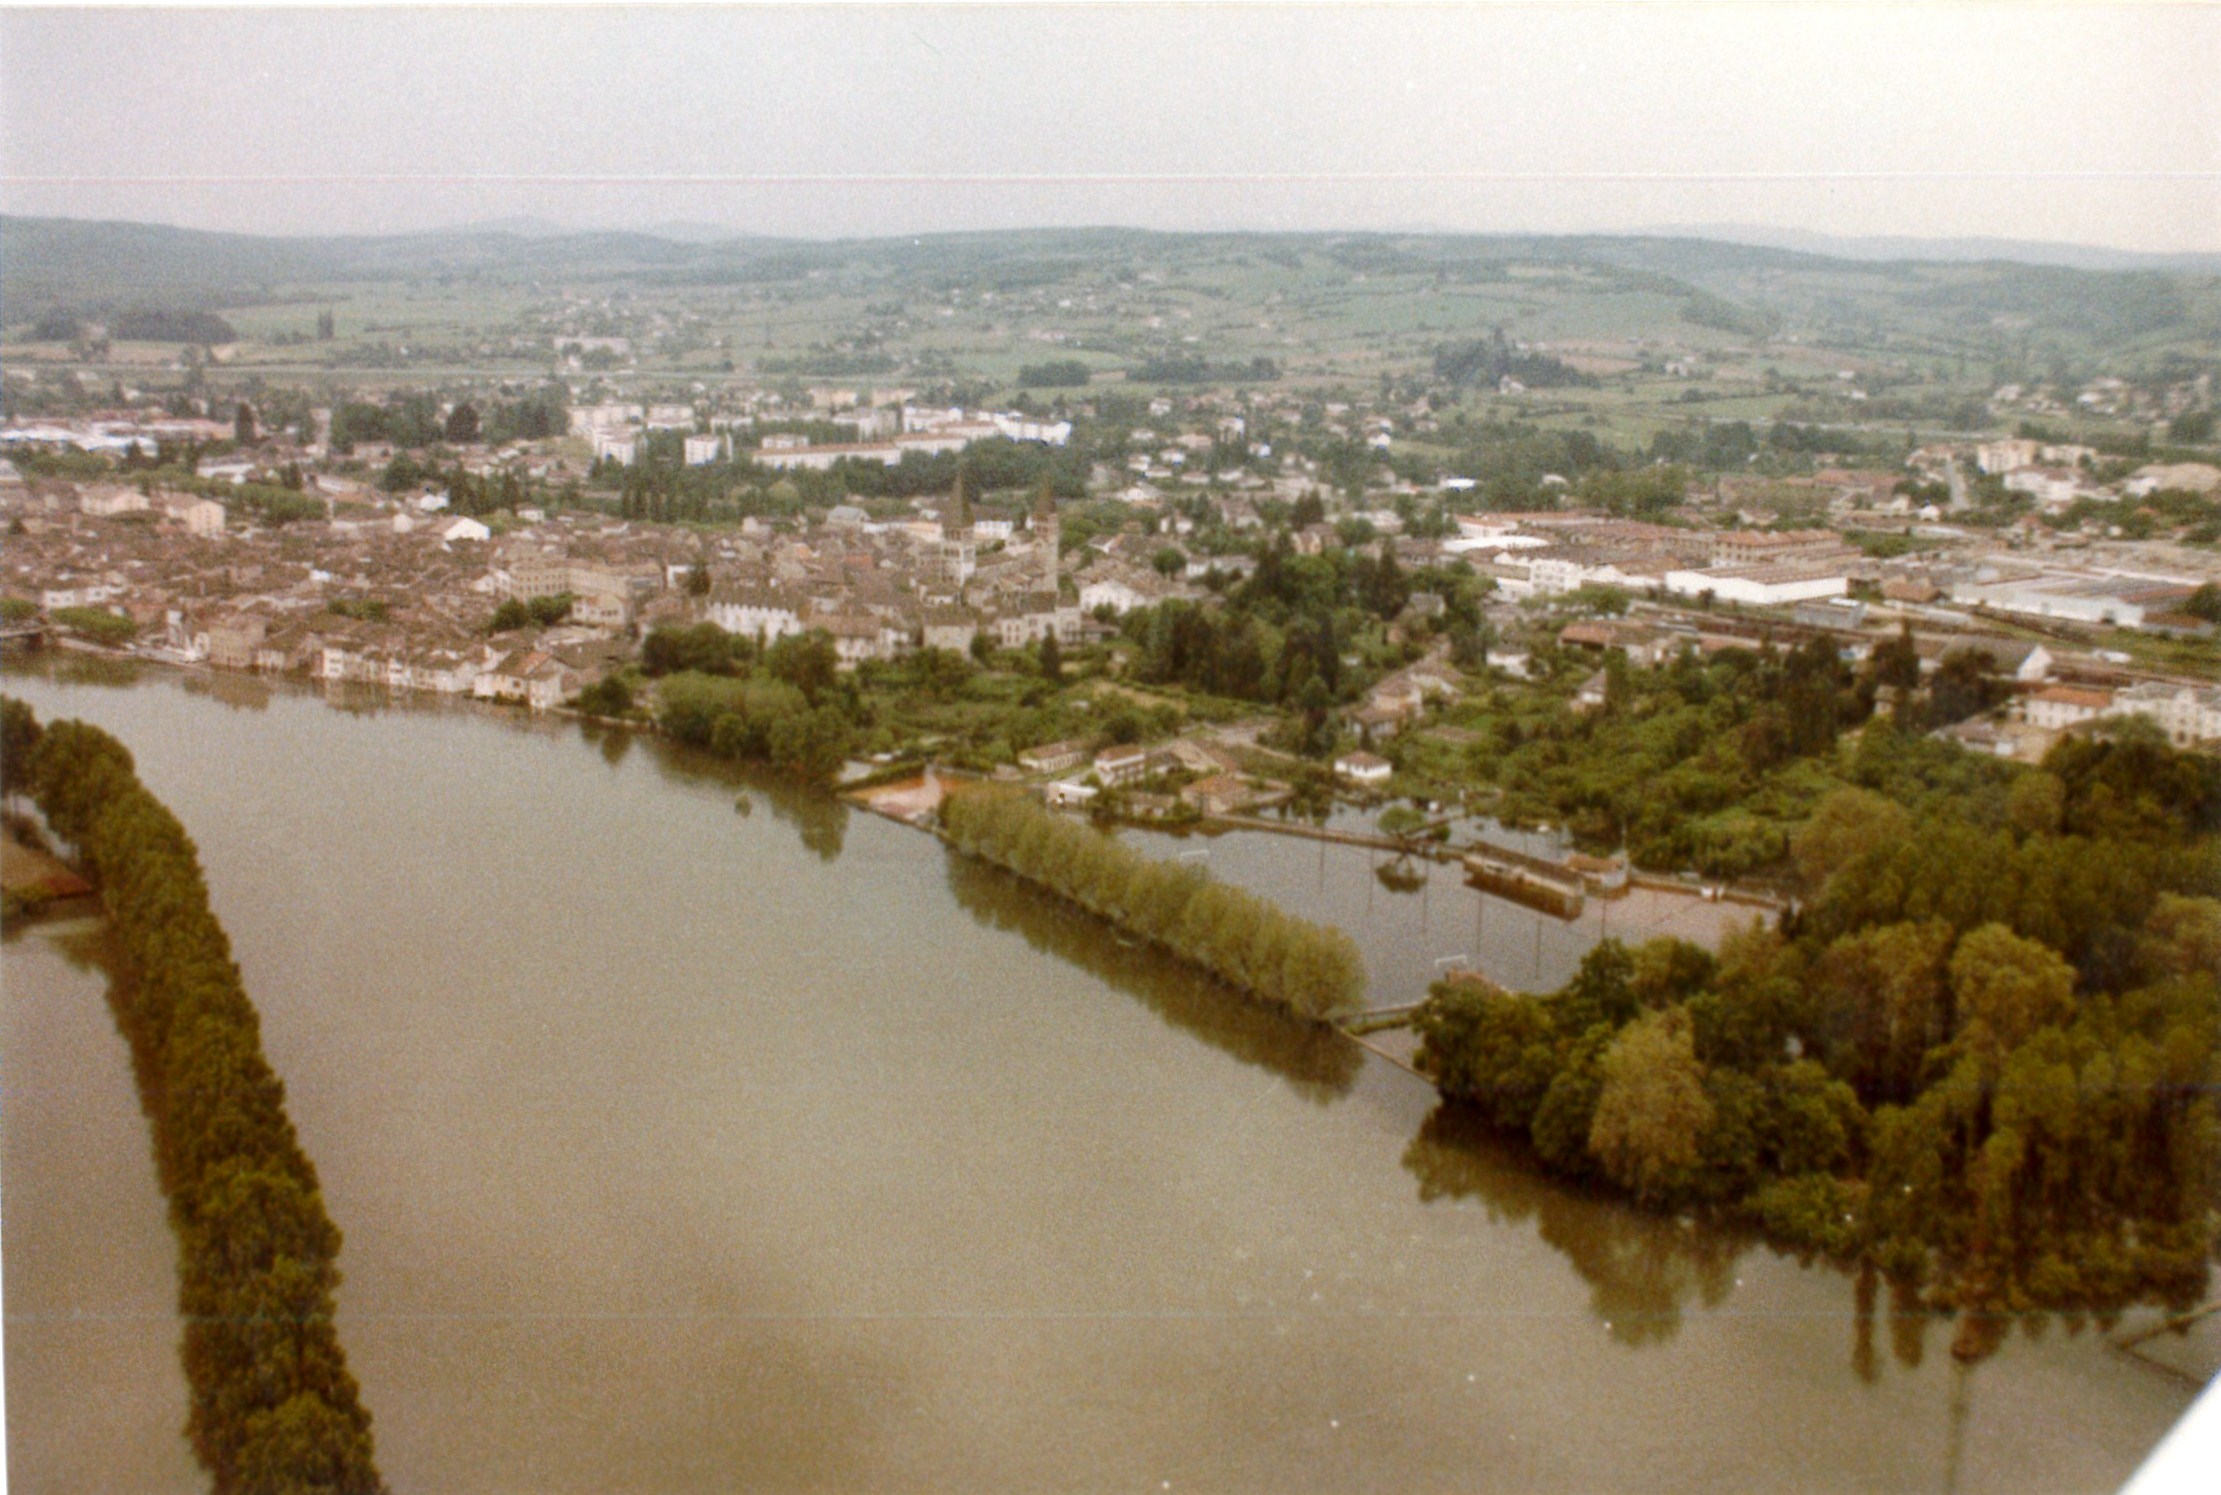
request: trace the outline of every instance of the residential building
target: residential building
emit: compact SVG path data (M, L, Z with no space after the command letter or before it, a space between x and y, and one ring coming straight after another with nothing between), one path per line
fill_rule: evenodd
M806 604L792 595L770 588L727 586L712 589L705 612L706 618L727 633L769 641L804 631L801 619Z
M1340 777L1354 784L1373 786L1387 782L1393 775L1393 766L1388 760L1362 750L1342 755L1335 760L1334 771Z
M2107 690L2054 685L2040 689L2026 697L2023 704L2025 719L2030 725L2051 731L2059 731L2106 715L2113 708L2114 694Z
M1043 744L1022 750L1017 755L1018 764L1029 772L1044 773L1060 773L1078 766L1088 758L1088 747L1084 741L1075 739Z
M1093 765L1095 777L1108 788L1139 780L1146 775L1149 755L1146 749L1137 745L1116 745L1102 750L1096 754Z

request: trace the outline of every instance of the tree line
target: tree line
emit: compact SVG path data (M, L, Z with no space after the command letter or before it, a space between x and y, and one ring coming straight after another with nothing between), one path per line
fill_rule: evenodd
M1357 1009L1364 989L1362 960L1346 932L1306 922L1243 890L1214 881L1194 867L1157 862L1079 823L1057 816L1024 794L981 787L957 790L943 802L942 827L956 848L995 863L1164 948L1244 991L1307 1018L1324 1021Z
M1617 648L1603 652L1607 696L1603 709L1581 715L1557 710L1537 719L1499 714L1464 752L1464 771L1503 786L1505 813L1523 820L1560 820L1586 842L1623 846L1639 865L1669 870L1691 867L1721 878L1767 873L1787 862L1790 829L1835 782L1837 734L1863 722L1851 774L1928 777L1921 787L1962 793L2002 779L2003 773L1922 735L1988 707L1996 696L1986 655L1954 650L1926 683L1911 639L1901 636L1882 642L1855 671L1823 637L1786 650L1771 646L1724 650L1707 660L1685 652L1651 670L1637 670ZM1874 714L1885 687L1897 693L1889 711Z
M384 1489L373 1459L370 1421L332 1323L341 1234L325 1212L316 1174L285 1111L283 1087L260 1049L259 1021L213 912L194 844L180 823L138 780L130 753L110 735L78 721L41 724L24 702L0 699L10 786L24 788L102 891L122 968L112 997L151 1124L159 1176L179 1246L180 1311L185 1323L182 1355L189 1393L187 1437L218 1492L324 1492L359 1495Z
M737 761L761 763L806 781L826 782L839 770L851 747L861 707L852 685L839 676L836 648L824 632L789 635L760 648L744 638L717 639L714 623L682 630L659 628L651 633L642 652L647 673L658 678L656 720L675 739Z
M1933 1303L1983 1311L2194 1303L2208 1282L2221 1154L2214 1088L2221 1051L2221 766L2130 733L2117 739L2071 739L1995 793L1904 795L1905 782L1838 788L1801 830L1794 848L1809 902L1777 932L1754 928L1711 954L1680 941L1600 945L1559 992L1535 998L1462 982L1438 984L1422 1012L1420 1062L1444 1093L1526 1140L1555 1172L1607 1181L1660 1208L1715 1207L1752 1219L1794 1245L1866 1262L1928 1289Z
M1488 339L1475 339L1445 344L1436 350L1433 367L1436 377L1453 385L1492 384L1507 376L1530 388L1579 386L1596 388L1601 382L1550 354L1513 349L1501 328L1495 328Z
M634 464L597 463L596 480L616 489L618 516L662 522L731 520L751 515L771 516L858 499L904 499L949 493L961 473L971 492L1047 489L1056 498L1079 499L1086 496L1089 466L1087 456L1077 449L995 437L973 442L960 453L907 451L892 467L872 458L840 458L827 470L803 469L785 473L756 461L753 447L741 447L733 458L692 466L683 461L683 433L651 431L640 441ZM812 431L813 439L852 441L854 435L834 428L832 436Z

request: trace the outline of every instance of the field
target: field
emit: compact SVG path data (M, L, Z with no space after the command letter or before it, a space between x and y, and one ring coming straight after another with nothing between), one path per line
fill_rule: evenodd
M216 314L231 334L202 375L220 387L264 381L319 388L601 379L633 396L831 382L1011 401L1026 392L1027 369L1076 359L1091 371L1088 385L1032 390L1040 402L1261 384L1319 401L1433 400L1638 446L1667 425L1783 418L1896 430L1991 426L1983 402L2001 382L2180 379L2212 366L2221 340L2221 277L2195 270L2087 271L2002 263L1860 262L1691 240L1360 235L1165 235L1113 230L1038 231L836 243L748 240L703 245L611 234L532 239L500 234L280 241L15 218L0 220L8 351L17 368L65 366L153 387L190 364L189 345L90 336L129 310ZM1443 378L1441 355L1500 334L1507 344L1566 361L1548 388L1513 389L1492 378ZM2087 435L2127 425L2080 411L2050 424Z

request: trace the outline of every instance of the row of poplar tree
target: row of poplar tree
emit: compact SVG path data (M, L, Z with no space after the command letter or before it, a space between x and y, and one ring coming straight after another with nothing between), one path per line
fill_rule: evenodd
M1359 1006L1365 982L1361 958L1348 934L1298 919L1245 891L1214 881L1197 868L1155 861L1078 822L1055 815L1023 793L978 787L952 793L941 808L942 827L957 848L996 863L1205 969L1228 983L1306 1018L1325 1021Z
M180 823L138 780L131 754L114 737L78 721L41 726L24 702L4 700L5 758L10 790L27 792L103 893L119 962L113 997L152 1127L159 1176L179 1245L184 1368L189 1390L188 1438L219 1492L378 1492L370 1423L332 1321L341 1235L325 1211L316 1174L285 1111L283 1087L261 1050L258 1018L212 909L194 844Z

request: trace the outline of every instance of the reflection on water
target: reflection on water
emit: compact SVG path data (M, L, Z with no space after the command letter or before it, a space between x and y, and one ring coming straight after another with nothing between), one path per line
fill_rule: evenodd
M1145 1005L1178 1029L1287 1079L1296 1091L1321 1104L1346 1094L1363 1063L1364 1051L1335 1031L1265 1006L1213 981L1152 946L1115 932L1103 921L997 867L947 848L948 885L958 904L985 926L1019 932L1031 945L1074 964Z
M397 697L384 686L352 681L326 681L321 688L326 706L350 715L368 718L380 716L397 705ZM433 700L409 703L425 710L435 709Z
M776 821L795 827L801 844L826 864L837 861L844 847L851 807L837 796L754 765L742 765L659 736L650 739L658 772L668 782L690 784L714 782L745 793L751 808L758 799L769 807ZM613 757L605 741L602 756L613 765L622 759L622 749ZM633 734L626 729L606 729L629 740Z
M599 721L589 720L581 723L581 731L586 740L597 744L603 761L613 768L621 764L631 749L635 733L633 729L608 725Z
M190 672L180 676L181 687L188 693L208 698L233 709L261 712L268 709L272 696L271 686L265 678L233 671Z
M1739 1234L1714 1228L1699 1229L1555 1183L1468 1108L1443 1103L1430 1114L1403 1155L1403 1166L1418 1179L1420 1199L1471 1199L1482 1203L1492 1220L1513 1223L1537 1222L1541 1238L1559 1250L1590 1287L1592 1309L1619 1342L1632 1346L1665 1343L1675 1335L1689 1300L1715 1307L1734 1285L1734 1264L1751 1243Z
M1406 857L1380 863L1373 874L1383 887L1392 892L1407 894L1419 892L1428 885L1427 873Z
M123 687L136 684L147 678L149 666L136 658L57 647L26 656L8 656L8 673L35 674L62 684L102 687Z
M1968 1374L1909 1305L1705 1223L1687 1226L1560 1186L1403 1071L1234 995L1020 882L867 813L659 740L474 705L352 696L373 722L280 683L266 712L237 712L155 670L141 691L93 690L8 672L43 717L86 716L131 744L147 781L192 828L293 1113L347 1239L339 1322L396 1488L467 1492L1150 1489L1306 1492L1439 1490L2111 1488L2188 1403L2190 1390L2108 1353L2096 1334L2020 1335ZM3 970L10 1471L26 1489L199 1490L182 1438L173 1251L126 1062L88 949L59 950L51 924L9 943ZM1454 868L1397 893L1364 851L1246 833L1214 839L1135 837L1354 931L1383 991L1417 985L1475 912ZM1488 934L1494 960L1533 958L1532 915L1487 904ZM1569 961L1596 927L1562 929Z
M1632 942L1668 934L1714 948L1725 931L1750 922L1753 909L1641 888L1618 898L1589 898L1580 916L1564 920L1468 886L1462 866L1383 850L1274 833L1239 831L1205 834L1123 828L1119 838L1147 856L1196 861L1216 877L1259 894L1299 916L1340 927L1356 938L1365 962L1372 1006L1415 1002L1448 967L1471 967L1511 990L1553 991L1570 979L1585 954L1607 937Z

